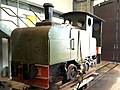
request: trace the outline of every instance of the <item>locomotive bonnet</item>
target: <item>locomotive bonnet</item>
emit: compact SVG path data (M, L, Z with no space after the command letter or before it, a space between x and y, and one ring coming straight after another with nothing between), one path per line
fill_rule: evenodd
M45 13L45 18L46 19L41 22L36 23L36 27L18 28L13 31L11 35L12 47L12 61L11 63L12 79L18 81L31 85L39 87L39 88L48 89L52 88L57 82L62 81L62 85L77 77L77 75L83 74L97 64L97 55L96 48L101 45L100 36L102 35L96 35L94 34L98 32L96 31L100 31L101 34L101 28L103 20L96 16L86 12L77 11L75 12L69 12L65 14L61 15L61 17L63 17L65 22L61 24L61 23L52 21L53 13L53 5L48 3L46 3L45 5L44 3ZM97 28L98 30L93 30L93 26L97 23ZM78 69L80 70L78 74Z

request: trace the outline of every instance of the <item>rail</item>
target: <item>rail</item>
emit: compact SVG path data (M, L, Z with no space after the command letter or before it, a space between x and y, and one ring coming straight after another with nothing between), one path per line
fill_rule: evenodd
M32 22L32 20L29 19L29 18L21 17L17 15L13 10L11 10L10 8L7 8L7 7L0 7L4 12L7 13L8 15L12 17L17 17L19 20L21 20L28 28L29 26L21 18L28 19L34 25L36 25ZM12 15L5 10L6 9L10 10L14 15ZM16 15L14 16L14 15Z
M31 6L21 1L18 3L21 3L28 7L30 10L37 18L38 19L41 21L42 21L35 12L31 7Z
M27 5L29 8L39 20L42 21L37 15L31 7L32 6Z
M18 27L18 25L14 22L12 20L0 19L0 21L6 21L11 22L16 26Z

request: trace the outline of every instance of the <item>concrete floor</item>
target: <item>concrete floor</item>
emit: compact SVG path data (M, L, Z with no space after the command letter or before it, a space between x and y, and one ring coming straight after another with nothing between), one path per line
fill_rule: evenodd
M118 65L118 66L114 68L114 69L109 72L101 79L89 88L86 90L120 90L120 65Z

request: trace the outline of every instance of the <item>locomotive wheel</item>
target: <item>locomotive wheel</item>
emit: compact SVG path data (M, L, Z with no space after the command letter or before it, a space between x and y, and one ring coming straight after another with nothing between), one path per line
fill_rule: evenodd
M89 69L89 63L86 63L86 71L90 70Z
M70 64L67 69L67 78L68 80L72 80L72 79L76 78L77 74L77 68L74 64Z
M23 90L28 90L28 88L29 87L25 86L24 85Z
M84 69L82 70L87 71L89 70L89 63L84 63L83 66Z

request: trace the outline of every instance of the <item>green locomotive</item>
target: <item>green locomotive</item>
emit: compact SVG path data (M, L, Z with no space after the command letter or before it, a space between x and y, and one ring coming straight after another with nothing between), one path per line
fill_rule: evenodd
M96 25L95 27L97 26L98 31L101 31L102 28L101 28L103 20L96 16L86 12L82 12L78 11L74 12L69 12L62 15L61 15L64 19L64 21L69 21L66 23L61 24L52 21L52 17L53 11L52 13L53 6L50 4L46 3L45 5L44 3L45 11L45 20L36 24L36 27L22 28L18 28L13 31L11 36L12 46L12 58L11 67L12 75L12 79L18 81L31 85L44 89L50 89L56 86L56 83L62 81L62 85L63 85L72 80L76 78L78 75L82 77L81 75L82 75L88 71L94 66L96 65L97 61L96 48L98 44L96 43L99 43L95 40L101 37L96 37L95 34L95 29L93 33L93 26Z

